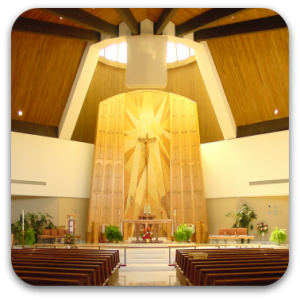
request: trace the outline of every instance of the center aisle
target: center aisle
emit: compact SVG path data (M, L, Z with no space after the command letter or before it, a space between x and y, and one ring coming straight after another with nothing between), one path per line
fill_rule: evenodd
M114 286L181 286L180 282L176 276L176 269L173 267L159 264L155 265L155 264L151 265L147 264L132 264L120 268L118 276L112 284Z

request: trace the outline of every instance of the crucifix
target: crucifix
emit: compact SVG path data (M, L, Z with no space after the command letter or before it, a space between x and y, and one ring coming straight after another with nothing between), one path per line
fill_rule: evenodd
M146 199L148 199L148 166L149 150L149 144L157 139L155 137L150 139L148 137L148 132L146 135L146 138L139 138L137 139L145 144L145 163L147 170L147 186L146 195ZM144 214L145 212L145 206L144 208ZM150 203L149 205L149 210L150 208ZM151 211L150 212L151 214Z
M146 135L146 138L139 138L138 140L144 143L145 145L145 156L146 166L148 165L149 149L149 144L157 139L155 137L151 139L148 138L148 132Z

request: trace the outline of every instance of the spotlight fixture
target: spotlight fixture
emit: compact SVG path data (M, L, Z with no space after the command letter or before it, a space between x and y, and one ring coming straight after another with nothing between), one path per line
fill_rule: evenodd
M22 116L22 111L18 111L18 115L21 116Z
M278 114L278 109L275 109L274 113L277 114Z

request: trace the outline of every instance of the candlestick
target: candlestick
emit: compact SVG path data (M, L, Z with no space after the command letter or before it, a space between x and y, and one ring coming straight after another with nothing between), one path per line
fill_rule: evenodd
M24 208L22 211L22 231L24 231Z

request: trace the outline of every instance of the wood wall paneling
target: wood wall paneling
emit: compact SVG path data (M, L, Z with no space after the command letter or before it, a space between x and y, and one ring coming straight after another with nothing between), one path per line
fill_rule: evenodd
M209 97L199 69L196 62L189 63L191 64L168 70L168 82L167 87L162 91L178 94L193 100L197 103L198 114L201 143L218 141L224 139ZM127 88L126 83L126 70L109 66L99 62L97 66L78 119L72 136L72 140L90 143L94 143L96 121L97 117L98 103L115 95L130 92L133 90Z
M288 29L272 31L213 40L207 42L224 88L236 125L241 126L271 120L287 117L289 116L289 44ZM278 114L273 113L278 108Z
M58 127L83 53L86 45L85 42L75 40L17 32L12 31L11 40L11 119ZM19 110L23 112L22 116L17 115Z

